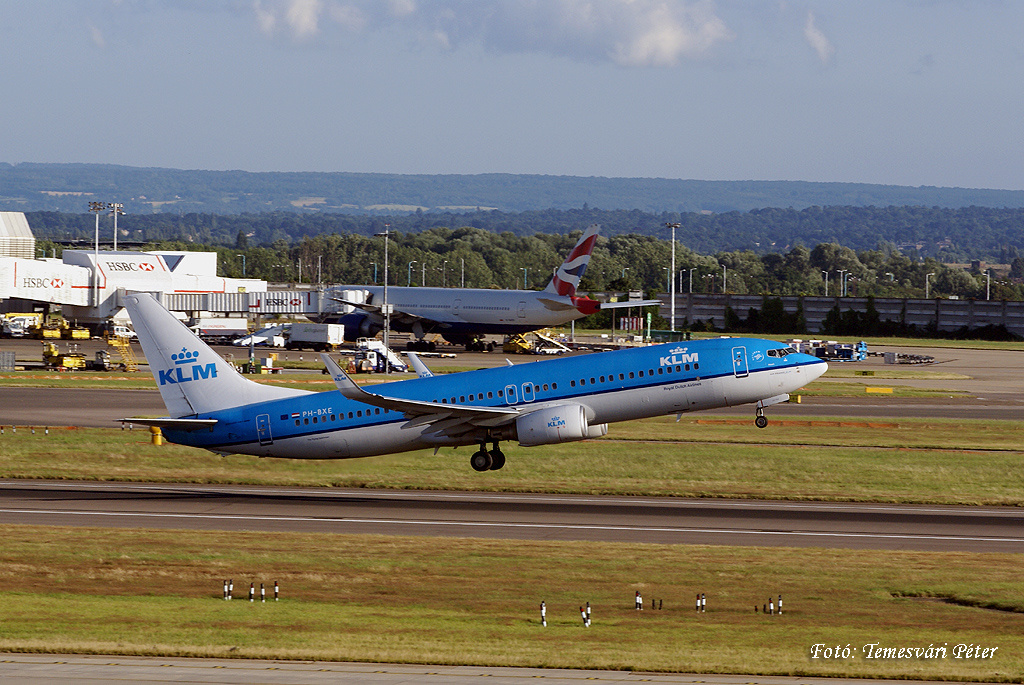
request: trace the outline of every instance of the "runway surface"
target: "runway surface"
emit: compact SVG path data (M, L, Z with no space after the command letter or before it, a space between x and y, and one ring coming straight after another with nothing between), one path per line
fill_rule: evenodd
M582 670L366 663L315 662L111 656L0 654L0 678L5 684L34 685L45 682L76 682L81 684L186 682L203 684L248 685L255 683L290 685L351 684L371 683L377 685L442 685L483 681L491 685L520 685L526 681L557 685L578 685L582 683L653 683L667 685L866 685L905 685L907 681L872 680L839 678L696 674ZM929 681L914 681L920 685L940 685Z
M17 524L210 530L437 536L504 539L624 542L987 552L1024 552L1024 513L1018 508L933 506L738 500L677 500L672 498L579 496L505 493L383 491L269 487L30 481L0 481L0 524Z

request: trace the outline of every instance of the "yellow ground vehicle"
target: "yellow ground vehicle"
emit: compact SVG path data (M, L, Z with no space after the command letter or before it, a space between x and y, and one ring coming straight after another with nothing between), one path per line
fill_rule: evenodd
M57 343L46 341L43 344L43 360L47 367L53 369L60 371L77 370L86 368L85 356L75 350L70 350L67 352L61 352Z

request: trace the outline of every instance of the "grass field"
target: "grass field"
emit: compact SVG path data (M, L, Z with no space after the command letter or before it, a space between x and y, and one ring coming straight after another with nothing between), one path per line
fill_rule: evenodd
M223 457L201 450L173 445L151 446L149 432L108 429L39 429L33 434L23 426L13 435L8 425L0 439L0 477L361 487L717 497L734 497L935 503L1024 505L1021 428L1016 422L903 419L896 421L776 420L769 430L758 430L749 419L699 416L676 422L670 417L616 424L610 437L578 443L527 448L505 445L508 463L501 471L477 473L467 465L472 449L443 449L436 455L428 450L354 460L295 460L265 459L236 455Z
M924 553L593 543L529 542L403 537L155 531L8 526L0 553L0 650L21 651L345 660L579 668L1014 681L1024 672L1024 586L1017 555ZM882 647L946 647L944 659L868 659L863 646L874 643ZM279 581L283 601L251 604L244 600L250 582L270 588ZM814 644L851 646L849 659L811 658ZM998 648L989 659L954 658L957 644ZM773 616L754 611L781 593L784 613ZM591 602L594 624L584 629L578 607ZM706 593L708 612L696 614L693 601L697 592ZM233 579L236 600L222 600L223 579ZM548 627L540 627L538 604L546 601ZM646 610L634 611L634 592L642 592Z

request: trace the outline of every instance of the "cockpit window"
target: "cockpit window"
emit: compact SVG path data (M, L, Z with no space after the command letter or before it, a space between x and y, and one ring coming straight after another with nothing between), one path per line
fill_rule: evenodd
M784 347L786 348L768 350L766 354L770 357L784 357L790 354L795 354L796 350L791 347Z

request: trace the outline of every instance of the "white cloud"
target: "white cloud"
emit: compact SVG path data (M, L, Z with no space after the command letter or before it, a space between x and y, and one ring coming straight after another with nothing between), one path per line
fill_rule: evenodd
M265 3L260 0L253 0L253 10L261 31L269 35L275 34L279 27L284 27L296 40L307 40L316 36L319 32L319 21L324 9L323 0L271 0Z
M327 17L331 24L358 32L399 28L418 35L421 43L452 51L465 43L478 43L490 51L512 53L543 53L583 60L609 60L624 66L672 66L685 59L703 58L719 43L733 39L733 34L717 14L713 0L435 0L425 3L413 0L256 0L254 7L261 30L270 35L283 25L298 39L311 39L321 31L320 18Z
M98 27L90 23L88 27L89 29L91 40L98 48L102 49L106 47L106 42L103 34Z
M822 62L827 64L831 59L834 53L834 47L822 31L817 27L815 18L812 11L808 11L804 32L805 38L809 44L815 51Z

